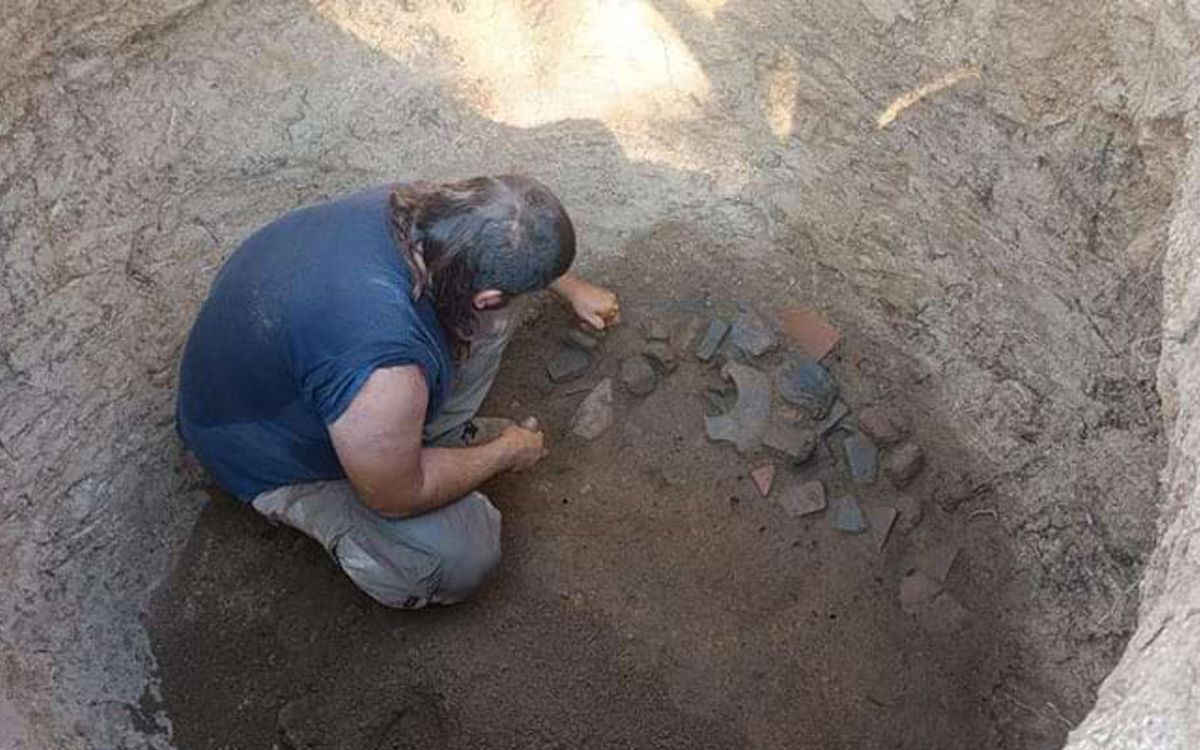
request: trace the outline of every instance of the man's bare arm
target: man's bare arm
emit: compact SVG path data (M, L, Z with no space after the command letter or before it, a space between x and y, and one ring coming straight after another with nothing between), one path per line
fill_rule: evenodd
M541 432L517 427L509 428L500 438L478 447L451 449L422 447L422 430L429 395L421 369L412 365L378 369L370 376L343 415L328 427L334 448L358 496L369 507L385 515L401 517L427 512L461 498L499 472L530 467L543 455Z
M604 329L619 322L619 300L614 293L602 287L597 286L569 272L564 274L550 284L550 288L572 307L578 317L596 329Z

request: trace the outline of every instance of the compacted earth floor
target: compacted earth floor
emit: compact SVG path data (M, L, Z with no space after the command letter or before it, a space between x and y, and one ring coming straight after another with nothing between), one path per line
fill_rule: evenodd
M878 748L1053 747L1069 728L1051 693L1035 707L1014 697L1038 692L1038 672L1012 624L1025 615L1007 539L987 509L949 511L960 452L947 441L922 385L884 345L860 340L849 329L824 361L851 410L847 426L868 406L883 406L903 416L926 457L926 468L901 490L882 473L873 484L853 483L832 440L797 468L762 450L744 455L705 434L704 415L715 410L705 391L727 385L720 374L729 349L706 364L692 354L687 333L710 318L736 314L738 301L682 292L666 297L632 281L624 289L624 322L603 337L586 372L566 382L552 383L545 369L573 324L560 306L544 300L515 339L486 409L491 415L540 417L552 452L533 472L499 478L484 488L504 513L504 562L491 583L467 604L418 612L390 612L355 589L315 543L288 529L274 528L234 501L217 497L206 507L175 571L157 596L150 623L175 742L182 748L282 747L315 748L468 747ZM831 499L853 494L868 512L897 510L890 533L849 534L831 527L831 511L792 517L775 500L784 487L821 479ZM621 386L620 362L642 350L654 323L669 330L680 364L643 397ZM572 416L590 389L607 376L614 382L613 426L591 442L570 433ZM941 597L901 603L902 582L918 573ZM750 471L771 462L777 467L770 496L763 498ZM750 363L769 373L788 357L786 338L780 349ZM953 564L927 576L949 550Z

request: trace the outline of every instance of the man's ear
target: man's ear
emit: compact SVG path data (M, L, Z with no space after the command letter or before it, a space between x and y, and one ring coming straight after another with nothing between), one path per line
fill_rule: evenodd
M496 308L502 306L504 302L504 292L494 289L488 289L476 293L472 300L474 308L481 311Z

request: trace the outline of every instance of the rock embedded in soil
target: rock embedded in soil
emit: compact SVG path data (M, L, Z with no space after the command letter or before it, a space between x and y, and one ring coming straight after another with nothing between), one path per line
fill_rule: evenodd
M919 571L912 571L901 580L899 592L899 599L902 610L910 615L917 612L926 604L931 601L941 592L942 588L940 583Z
M592 440L598 437L610 428L613 422L613 392L611 379L605 378L584 398L572 419L571 428L572 433L586 440Z
M878 468L878 449L869 438L862 434L856 432L845 437L842 443L848 470L851 477L856 483L871 483L876 479Z
M582 374L590 365L590 358L587 353L574 346L568 345L563 345L552 360L548 363L546 368L551 381L557 383L569 380Z
M737 389L737 400L726 413L714 416L705 416L705 427L708 437L715 441L725 441L734 443L739 451L745 453L758 447L769 422L771 410L771 391L769 378L757 369L737 363L727 363L722 372L725 377L734 381Z
M766 499L769 496L776 470L774 464L767 464L751 470L751 477L761 496Z
M590 335L583 331L576 329L571 329L566 335L566 342L575 347L589 352L595 350L601 343L599 339Z
M837 530L854 534L860 534L868 530L868 524L857 499L851 496L843 496L834 499L831 504L831 510L830 525Z
M903 416L893 409L880 405L871 405L860 410L856 420L859 430L866 434L879 445L885 447L891 446L902 441L910 433L910 427L908 422Z
M895 487L902 488L908 485L920 472L924 465L924 456L919 446L914 443L905 443L889 451L885 463L885 472Z
M796 357L777 371L777 383L781 397L804 410L814 419L823 419L829 414L837 396L838 391L837 384L827 370L818 363L806 358Z
M899 517L896 523L896 529L902 533L908 533L917 527L923 518L923 507L920 499L911 495L900 495L893 499L899 512Z
M889 506L877 506L866 509L866 515L870 528L870 536L877 550L881 551L885 545L898 515L896 508Z
M809 357L816 361L822 360L840 340L840 332L827 321L819 312L807 308L795 307L781 310L777 316L785 333L794 344Z
M954 543L944 543L933 548L921 556L918 562L918 569L937 581L945 582L957 558L959 551L958 545Z
M810 459L816 450L818 439L816 433L812 430L777 419L772 421L766 430L763 437L763 445L797 464L802 463Z
M678 366L678 358L670 344L664 341L654 341L646 346L643 350L643 354L659 372L665 375L674 372Z
M645 396L654 391L657 386L658 377L654 368L644 356L639 354L630 356L622 361L620 373L621 383L626 390L636 396Z
M734 320L729 333L732 345L748 356L755 357L761 356L773 350L778 344L777 336L767 323L754 313L745 312L739 314Z
M671 333L669 328L663 320L655 319L647 325L647 339L651 341L657 341L664 342L669 340Z
M822 482L818 480L811 480L783 487L777 494L775 502L789 515L793 517L798 517L818 512L825 509L827 505L825 488Z
M729 325L721 319L712 319L703 337L696 346L695 353L698 359L705 362L710 361L716 354L729 331Z
M818 437L823 437L839 425L850 412L848 405L844 402L839 400L834 403L826 417L817 425L816 430Z

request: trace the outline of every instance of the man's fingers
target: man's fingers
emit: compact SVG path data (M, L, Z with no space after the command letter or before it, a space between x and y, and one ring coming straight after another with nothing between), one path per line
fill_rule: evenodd
M588 314L583 317L584 322L593 328L599 330L603 330L606 326L605 319L595 314Z
M531 416L522 421L519 425L524 429L532 431L538 431L539 425L537 418Z

